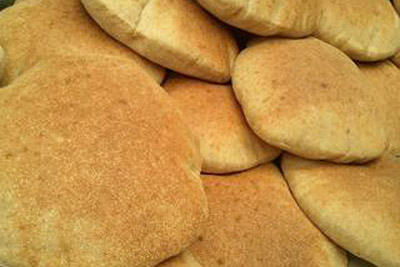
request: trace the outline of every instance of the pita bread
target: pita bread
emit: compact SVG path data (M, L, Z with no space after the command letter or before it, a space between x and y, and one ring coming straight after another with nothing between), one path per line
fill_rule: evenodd
M278 35L292 37L298 37L307 36L316 30L317 24L319 20L321 12L319 2L315 0L263 0L259 1L253 0L241 0L237 1L231 0L195 0L199 3L206 9L221 20L229 24L252 33L264 36Z
M0 13L0 43L7 52L5 84L0 93L0 266L153 266L168 258L181 252L199 236L206 220L207 212L206 198L200 180L201 161L198 143L185 124L181 115L162 88L135 62L136 55L112 41L84 16L79 1L43 0L25 0Z
M313 159L323 159L338 162L366 161L380 156L385 149L386 137L382 120L382 112L375 101L377 92L372 88L356 65L342 52L331 46L314 38L306 38L297 40L283 39L271 39L259 40L240 53L236 62L233 77L233 88L251 128L267 143L300 156Z
M166 94L135 64L112 58L59 57L41 61L0 92L0 177L0 263L12 266L38 265L43 266L118 266L152 266L180 252L198 237L206 218L207 209L206 200L199 177L201 162L197 144L190 134L179 113L169 101Z
M218 85L183 77L172 77L165 83L164 87L180 108L187 119L189 125L200 140L200 145L203 162L202 171L208 173L227 173L245 170L266 162L271 161L279 155L280 151L266 144L254 134L248 126L239 105L236 101L234 94L230 85Z
M323 11L318 30L316 31L315 36L335 46L343 51L353 59L363 61L375 61L385 59L394 55L400 48L400 20L390 2L386 0L363 0L361 5L359 0L321 0L320 3Z
M389 61L386 61L373 64L359 64L360 68L372 83L377 90L377 95L383 96L383 103L382 108L387 112L385 121L388 135L389 135L388 140L389 143L387 151L395 155L400 155L400 71L394 64Z
M223 266L231 267L248 266L254 267L277 266L295 267L300 266L347 266L347 260L345 253L328 240L306 217L301 211L292 197L287 185L279 171L273 164L267 164L248 171L227 176L202 176L209 205L210 214L207 227L203 235L189 249L193 255L202 266L212 267Z
M198 262L193 256L190 251L187 250L177 256L170 259L164 262L157 266L158 267L203 267Z
M155 0L125 1L103 0L81 0L89 13L103 29L116 39L120 41L144 57L165 67L190 76L211 81L224 83L230 80L230 71L237 53L238 49L231 33L218 22L204 11L193 0Z
M80 55L86 57L90 56L94 58L105 57L112 57L122 59L139 64L152 78L160 84L165 74L165 70L158 66L139 56L129 49L115 41L102 31L92 19L87 14L79 1L75 0L61 1L63 0L26 0L19 1L11 7L0 12L0 44L7 52L7 61L4 79L4 83L8 84L36 64L37 61L44 58L68 55Z
M328 236L343 248L358 256L379 266L400 266L400 158L386 156L378 161L363 165L339 165L325 162L311 161L288 155L285 155L282 162L282 168L291 190L300 206L313 222Z

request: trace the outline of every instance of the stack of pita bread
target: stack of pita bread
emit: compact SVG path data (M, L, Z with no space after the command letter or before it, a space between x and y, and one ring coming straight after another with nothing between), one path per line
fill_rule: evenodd
M399 1L372 0L241 0L19 0L0 12L0 265L9 267L46 266L221 267L291 267L400 266L400 32Z

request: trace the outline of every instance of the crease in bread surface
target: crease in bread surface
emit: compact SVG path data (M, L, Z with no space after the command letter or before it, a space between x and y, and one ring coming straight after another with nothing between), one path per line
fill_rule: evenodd
M156 266L159 267L203 267L195 258L189 250L185 250L185 251L178 255Z
M283 172L291 190L299 205L308 217L330 238L336 243L353 254L377 265L394 267L400 265L400 218L399 207L400 185L400 163L399 158L392 155L386 154L376 161L361 165L342 165L320 161L312 161L285 154L282 161Z
M396 53L391 59L391 61L395 64L396 64L397 67L400 68L400 52Z
M181 73L198 78L219 83L224 83L230 80L230 71L238 49L233 37L227 28L199 7L197 3L187 0L156 0L146 1L144 5L138 5L130 1L124 2L133 13L126 18L125 12L118 2L108 0L82 0L86 9L94 19L106 32L138 53L152 61ZM128 23L124 22L126 20L133 21Z

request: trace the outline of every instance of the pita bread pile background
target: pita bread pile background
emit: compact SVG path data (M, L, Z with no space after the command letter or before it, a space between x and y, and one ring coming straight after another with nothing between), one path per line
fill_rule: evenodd
M9 267L32 266L236 267L283 267L400 266L400 32L399 1L372 0L219 0L19 0L0 12L0 265Z

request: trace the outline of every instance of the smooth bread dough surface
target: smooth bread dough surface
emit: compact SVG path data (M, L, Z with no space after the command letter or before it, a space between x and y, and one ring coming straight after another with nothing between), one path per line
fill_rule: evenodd
M299 205L311 220L330 238L340 246L361 258L380 266L396 267L400 265L400 158L386 155L377 161L362 165L341 165L319 161L311 161L286 154L283 158L282 165L284 175Z
M317 39L311 37L295 40L275 38L271 39L261 39L251 42L250 46L241 52L237 59L233 75L233 86L236 96L253 131L267 143L297 155L312 159L321 159L339 162L363 162L379 157L385 149L387 136L384 129L383 112L375 101L379 94L366 80L359 68L343 53L334 47Z
M264 142L254 134L247 124L240 107L236 100L232 89L230 85L223 85L213 84L193 79L178 76L169 78L163 86L181 110L187 121L189 126L200 140L200 148L203 161L202 168L202 172L211 173L228 173L245 170L275 159L280 153L279 149L270 146Z
M307 218L301 211L292 196L286 183L277 167L272 164L265 164L247 171L235 174L223 176L219 175L202 175L209 206L210 215L205 231L198 240L188 249L202 266L213 267L225 266L230 267L249 266L253 267L280 266L292 267L303 266L315 267L320 266L347 266L347 259L345 253L325 237Z
M102 28L112 36L146 58L165 67L184 74L213 82L224 83L229 81L231 76L231 69L238 50L235 40L227 28L207 13L194 0L151 0L129 1L99 0L81 0L87 11Z
M387 131L388 137L387 151L392 154L400 156L400 70L390 61L383 61L383 62L364 64L359 65L361 71L365 74L377 91L377 93L382 99L377 98L376 101L382 101L382 110L386 112L385 127Z
M322 7L322 16L317 30L314 35L326 42L330 43L343 51L355 60L364 61L375 61L385 59L394 55L400 48L400 19L389 0L363 0L361 5L360 0L320 0L319 3Z
M307 36L316 30L321 13L321 9L318 0L252 0L195 0L199 3L208 11L223 21L233 26L258 35L265 36L277 35L291 37L300 37Z

